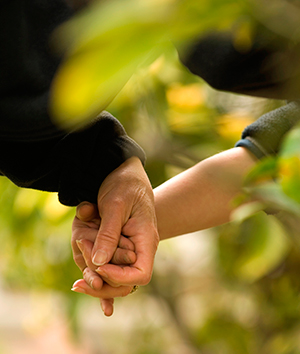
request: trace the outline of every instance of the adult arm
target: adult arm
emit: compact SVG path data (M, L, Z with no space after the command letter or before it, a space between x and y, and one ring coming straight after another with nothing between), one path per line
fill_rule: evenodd
M144 162L145 157L143 151L133 140L129 138L121 124L107 112L103 112L86 127L71 132L62 130L52 122L48 107L52 81L60 64L62 58L54 54L48 40L52 33L59 25L70 18L74 12L64 0L45 0L37 2L25 2L21 0L1 2L0 20L1 24L0 37L1 52L0 53L0 148L2 152L0 159L0 172L21 187L57 192L62 203L71 206L77 205L84 200L96 203L99 188L105 177L131 156L137 156Z
M0 138L0 148L4 153L0 157L0 172L20 187L37 189L43 191L58 192L61 203L70 206L75 206L84 201L89 201L96 204L99 187L108 174L132 156L138 156L143 162L145 158L143 151L133 140L129 138L121 124L107 112L102 112L91 124L83 129L64 135L39 141L25 141L14 139Z
M54 125L48 113L48 106L51 84L61 59L53 54L49 45L49 38L54 29L72 16L73 12L64 0L56 0L30 1L15 0L1 3L0 19L1 21L0 44L3 49L0 53L0 147L2 153L0 157L0 172L20 187L31 188L46 191L57 192L62 203L73 207L83 201L88 201L97 205L102 218L101 231L98 235L94 253L101 248L107 255L106 263L111 260L120 240L124 217L136 213L147 213L149 209L136 202L141 196L142 189L153 210L153 195L143 168L144 152L133 140L129 138L121 124L107 112L103 112L86 127L70 132L66 132ZM145 261L148 265L147 270L139 277L139 282L146 282L151 275L151 266L154 256L149 249L145 253L137 254L140 263ZM157 238L153 229L155 222L154 217L148 230L144 230L144 236L154 249L157 244ZM115 170L123 172L110 183L105 183L106 188L105 193L99 193L100 187ZM133 162L129 179L127 164L129 160ZM96 258L93 260L97 263L104 261ZM127 187L131 180L136 184Z

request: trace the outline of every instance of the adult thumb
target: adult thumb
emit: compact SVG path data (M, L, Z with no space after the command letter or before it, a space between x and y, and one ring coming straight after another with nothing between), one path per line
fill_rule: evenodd
M101 222L100 226L95 242L92 253L92 260L93 264L97 266L101 266L105 264L110 262L118 246L121 235L121 231L123 226L122 219L123 219L122 215L123 213L115 210L109 210L101 215Z

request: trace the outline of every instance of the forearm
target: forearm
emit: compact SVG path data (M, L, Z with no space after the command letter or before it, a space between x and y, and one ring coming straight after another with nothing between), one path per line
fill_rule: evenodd
M257 160L253 155L244 148L233 148L202 161L193 167L176 176L155 189L154 191L155 199L155 205L160 239L164 239L191 232L212 227L225 223L229 221L230 214L233 209L232 200L241 190L244 177Z

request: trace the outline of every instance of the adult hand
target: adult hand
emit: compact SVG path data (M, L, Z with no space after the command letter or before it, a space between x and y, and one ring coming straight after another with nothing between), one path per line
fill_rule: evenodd
M76 211L76 215L73 222L72 244L74 259L76 263L82 271L84 279L77 280L73 285L72 290L76 292L87 294L91 296L100 298L101 308L106 316L111 316L113 312L114 297L127 296L133 287L113 287L102 281L101 277L94 271L98 268L92 263L91 258L92 250L98 231L100 223L100 219L96 205L85 202L78 205ZM136 259L133 242L121 235L118 247L112 258L112 263L122 265L135 263Z
M105 284L115 288L125 287L131 290L133 285L145 285L151 280L154 258L159 240L156 225L154 206L154 200L151 186L140 160L135 156L126 161L109 175L102 184L99 191L97 208L94 208L92 220L93 226L87 222L83 228L79 216L85 213L81 206L81 211L74 220L72 245L75 263L82 269L87 266L76 243L77 239L87 239L91 241L95 238L95 243L91 253L93 265L98 266L97 272L105 282ZM122 239L121 235L126 236L133 243L136 255L136 260L133 264L120 266L111 263L118 261L112 256L119 257L117 247ZM101 281L91 269L84 274L89 284L93 283L94 289L101 286ZM111 298L103 292L91 295L104 298ZM91 226L87 231L86 226Z
M76 210L76 215L73 221L72 230L72 243L73 257L75 262L82 272L88 267L92 270L98 268L91 261L91 250L89 250L91 243L94 244L97 237L98 232L101 220L98 213L96 205L84 201L83 203L79 204ZM115 264L133 264L136 260L135 248L132 242L127 238L121 235L118 246L113 255L111 262ZM93 278L90 279L89 284L92 288L99 289L102 287L102 282L99 281L99 277L95 272L95 285L93 282ZM86 241L92 241L88 245Z

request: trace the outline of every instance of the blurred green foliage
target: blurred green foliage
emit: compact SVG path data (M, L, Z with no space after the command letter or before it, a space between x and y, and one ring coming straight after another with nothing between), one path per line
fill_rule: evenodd
M130 78L139 66L154 60L164 51L164 47L170 40L179 46L186 45L204 30L210 28L226 28L239 15L243 12L243 2L234 0L184 1L162 0L158 1L144 0L118 0L113 1L94 1L86 10L81 12L75 19L62 26L52 41L58 50L63 50L67 59L60 69L53 85L52 104L52 113L60 125L67 126L77 124L92 117L107 106Z
M169 38L180 46L191 40L202 31L211 28L230 28L238 18L240 25L237 38L244 44L251 39L251 14L246 15L245 6L239 2L227 0L185 1L122 1L98 2L65 27L63 45L69 47L69 57L57 82L61 80L62 85L55 93L55 100L64 124L72 116L74 120L69 125L77 124L113 100L106 108L123 123L129 135L142 145L148 156L146 170L154 187L200 160L233 146L246 126L267 111L280 106L282 102L249 98L214 91L198 78L189 73L179 62L176 51ZM145 291L166 308L181 340L192 352L207 354L300 354L299 332L300 328L300 278L298 272L300 265L299 231L300 219L300 127L296 127L286 138L278 156L264 159L250 172L245 181L244 193L236 200L237 209L233 214L231 223L212 230L215 245L210 273L205 274L183 274L169 252L169 266L164 269L156 268L152 281ZM59 205L55 196L40 192L18 189L7 180L1 178L0 191L0 222L1 228L0 269L4 284L9 288L28 289L56 289L65 293L69 300L70 308L74 308L74 296L69 290L73 281L81 276L73 262L70 247L71 222L75 211ZM122 353L166 353L164 331L147 328L138 330ZM182 313L181 305L192 284L200 285L203 281L205 285L202 290L193 292L195 307L205 308L206 314L198 320L189 321ZM69 106L59 107L64 100ZM68 107L76 109L68 112Z

